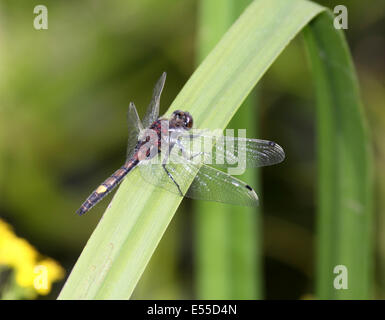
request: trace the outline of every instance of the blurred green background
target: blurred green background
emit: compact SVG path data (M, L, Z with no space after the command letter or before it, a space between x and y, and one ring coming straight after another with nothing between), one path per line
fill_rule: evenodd
M76 210L95 187L118 168L125 160L127 137L126 110L130 101L134 101L141 116L150 101L153 85L164 70L168 76L161 103L161 114L165 111L196 67L197 21L199 2L194 0L95 1L22 1L0 0L0 216L13 226L18 235L25 238L42 253L59 261L69 273L110 200L110 196L83 218L74 214ZM315 140L315 99L302 38L298 36L289 46L262 79L258 93L259 117L259 138L277 141L284 148L287 158L283 164L261 170L263 246L262 250L263 298L297 299L311 296L314 292L316 185ZM332 9L339 4L345 4L349 11L349 29L345 32L357 70L364 105L373 145L375 166L375 251L376 271L374 288L376 298L385 298L385 199L385 117L384 62L385 44L384 1L321 1L315 1ZM194 209L197 203L185 198L134 292L134 299L183 299L198 298L195 284L194 247ZM48 30L33 29L33 7L42 3L48 7ZM56 284L48 298L56 298L64 281Z

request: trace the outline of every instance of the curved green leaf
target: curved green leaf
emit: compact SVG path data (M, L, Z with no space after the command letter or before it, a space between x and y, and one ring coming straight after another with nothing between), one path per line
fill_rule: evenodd
M318 216L317 227L318 231L317 254L317 297L327 299L343 298L348 299L364 299L370 297L373 262L372 241L371 237L372 225L372 175L371 152L355 72L347 44L342 31L333 29L333 15L327 11L316 18L305 30L305 38L313 71L317 102L318 161L319 165ZM334 268L340 265L346 267L347 290L334 288L335 279L342 274L342 269Z

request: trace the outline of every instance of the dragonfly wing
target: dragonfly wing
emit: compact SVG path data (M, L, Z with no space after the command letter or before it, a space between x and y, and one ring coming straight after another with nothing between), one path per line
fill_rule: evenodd
M159 114L160 98L165 83L166 77L166 72L163 72L162 76L160 78L157 82L154 88L153 93L152 99L147 109L147 111L143 119L143 123L144 127L149 127L154 121L158 119Z
M195 199L220 202L229 204L254 207L258 205L258 198L254 190L248 185L242 181L234 177L212 167L206 165L202 165L199 170L198 173L187 191L186 196Z
M224 137L224 144L222 143L217 144L213 149L213 159L217 159L217 154L224 154L225 160L224 162L228 164L233 164L238 162L243 157L246 161L246 167L257 167L273 165L281 162L285 159L285 154L283 148L275 142L266 140L242 138L230 137Z
M194 179L195 175L199 169L195 164L189 161L185 161L183 158L173 155L173 151L172 151L169 158L166 159L164 155L160 154L149 160L142 160L139 164L140 173L143 179L152 184L176 194L183 195L186 195L189 184ZM166 164L166 160L170 160Z
M258 197L252 188L245 183L217 169L188 160L183 157L175 155L170 154L170 161L163 167L161 158L143 161L139 166L142 177L150 183L174 193L196 199L220 202L237 205L248 206L258 206Z
M242 138L224 136L218 137L214 135L211 135L203 131L200 133L198 132L194 135L185 134L182 138L181 143L185 149L194 150L191 152L197 154L197 150L200 148L203 152L202 156L203 160L206 164L211 164L217 167L225 168L237 165L239 161L245 160L246 167L258 167L272 165L282 162L286 156L281 146L274 142L266 140Z
M143 127L138 115L135 105L131 102L129 106L127 114L128 130L128 138L127 153L127 157L131 156L138 141L138 137L141 130L143 130Z

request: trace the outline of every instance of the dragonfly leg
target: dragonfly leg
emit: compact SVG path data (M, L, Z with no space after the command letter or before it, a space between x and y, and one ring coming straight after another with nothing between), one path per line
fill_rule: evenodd
M199 152L190 156L189 160L191 160L196 157L201 155L205 155L209 156L211 154L204 152Z
M178 139L177 144L182 153L182 156L186 159L191 160L196 157L202 155L204 155L209 156L210 154L206 152L200 151L202 152L198 152L194 154L193 153L190 157L186 152L185 149L182 143L181 143Z
M166 164L162 164L162 166L165 171L169 177L177 187L179 192L182 197L184 196L181 190L179 185L175 180L172 175L168 170L166 167Z

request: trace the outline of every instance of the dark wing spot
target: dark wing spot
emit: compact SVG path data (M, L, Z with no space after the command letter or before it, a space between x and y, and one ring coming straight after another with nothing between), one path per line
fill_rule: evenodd
M253 191L253 189L248 185L244 186L250 191Z

